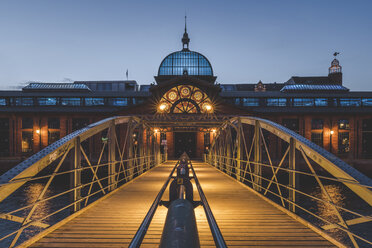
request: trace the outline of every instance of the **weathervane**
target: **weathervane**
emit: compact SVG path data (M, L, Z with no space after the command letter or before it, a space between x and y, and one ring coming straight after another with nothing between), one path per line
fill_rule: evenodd
M339 52L334 52L333 56L336 58L336 56L340 54Z

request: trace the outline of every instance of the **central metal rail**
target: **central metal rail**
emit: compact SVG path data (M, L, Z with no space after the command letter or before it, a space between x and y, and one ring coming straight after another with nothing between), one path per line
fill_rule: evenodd
M160 205L162 197L171 179L174 178L173 174L178 165L179 165L180 161L178 161L172 170L158 194L149 210L128 247L131 248L139 248L145 236L149 226L158 206ZM206 197L203 191L194 169L190 160L188 163L193 174L192 178L195 180L196 187L197 187L201 202L202 207L203 206L210 229L214 240L215 246L218 248L226 248L227 246L220 230L209 205Z
M179 160L173 168L166 181L159 192L144 219L137 231L130 244L128 247L131 248L135 248L140 247L141 244L143 240L154 215L162 197L169 183L176 168L179 163Z

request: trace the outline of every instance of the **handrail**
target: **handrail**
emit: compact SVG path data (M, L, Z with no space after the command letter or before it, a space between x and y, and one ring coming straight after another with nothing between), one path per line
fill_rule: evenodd
M154 201L137 231L131 242L128 247L129 248L136 248L140 247L143 240L153 217L164 193L170 181L175 170L179 163L179 160L173 168L166 181L160 190Z
M209 224L214 241L217 248L226 248L227 246L220 230L217 224L204 193L195 172L191 161L190 162L190 166L193 173L193 177L195 181L196 186L198 190L203 207Z

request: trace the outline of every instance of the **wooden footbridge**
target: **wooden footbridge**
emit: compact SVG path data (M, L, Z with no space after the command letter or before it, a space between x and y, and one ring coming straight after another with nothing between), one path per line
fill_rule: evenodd
M371 180L335 157L298 135L274 123L264 120L246 117L232 120L222 125L204 162L192 161L196 176L218 227L211 225L210 214L204 205L194 208L201 247L220 247L215 230L220 232L227 247L367 247L372 244L368 236L371 221L372 185ZM151 212L155 213L145 230L140 247L159 247L167 212L167 207L154 205L156 199L168 200L168 192L164 186L177 161L167 159L160 152L159 146L153 138L152 127L138 118L128 117L114 117L89 126L69 135L26 160L0 178L0 201L4 206L0 208L0 247L139 247L130 245ZM367 211L358 212L358 208L352 209L337 204L327 191L328 182L336 183L348 189L366 206ZM287 142L288 147L281 160L277 162L271 160L262 130L268 131ZM315 196L301 190L298 183L301 177L312 177L319 186L323 196ZM21 189L34 184L42 185L36 197L29 202L16 201ZM84 142L90 138L102 141L102 149L95 157L85 151ZM321 215L306 205L306 198L328 207L332 210L329 216ZM70 183L69 187L55 190L53 195L49 189L61 184L67 178ZM309 170L295 166L301 157ZM201 197L193 180L195 201ZM252 125L252 138L244 137L249 133L245 125ZM327 172L322 174L316 169L317 165ZM358 224L367 229L354 229ZM165 189L164 195L159 197L159 192ZM368 230L360 233L356 230Z

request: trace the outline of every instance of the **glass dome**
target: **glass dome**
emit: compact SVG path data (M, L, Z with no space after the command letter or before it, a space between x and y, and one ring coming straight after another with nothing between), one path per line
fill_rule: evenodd
M206 57L199 53L185 49L184 50L172 53L167 56L162 62L159 68L158 75L160 76L173 75L177 76L187 74L187 75L202 76L213 76L213 71L210 63Z

